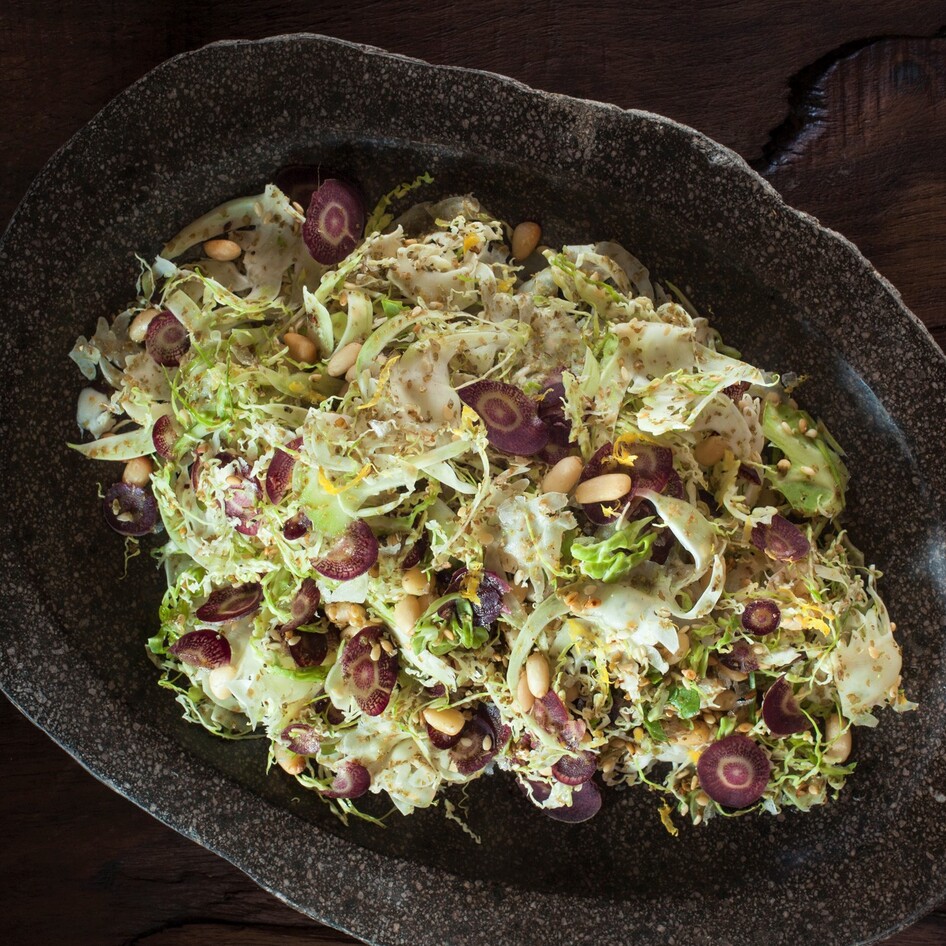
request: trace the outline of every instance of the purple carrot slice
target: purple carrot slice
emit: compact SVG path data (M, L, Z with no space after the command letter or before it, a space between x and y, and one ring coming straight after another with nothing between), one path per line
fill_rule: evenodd
M774 601L767 599L758 599L747 603L740 619L743 628L748 632L756 636L765 636L777 630L780 624L781 616L780 610Z
M661 494L668 486L674 472L672 452L669 448L643 442L635 442L628 450L636 457L631 468L625 468L629 473L632 481L631 496L637 496L647 489Z
M575 787L572 793L572 805L555 808L542 808L543 813L554 820L566 823L580 823L588 820L595 816L601 808L602 800L600 791L595 783L589 780ZM551 787L543 782L529 781L535 801L540 804L545 802L551 794Z
M180 437L180 433L170 415L163 415L156 420L152 432L152 440L155 451L162 458L170 460L174 458L174 447Z
M171 311L163 310L153 317L148 326L145 339L146 350L156 363L165 367L177 367L191 346L191 340L185 327Z
M756 485L761 485L761 478L755 469L745 464L740 464L738 471L738 477Z
M511 454L525 456L536 454L544 448L549 440L549 431L538 415L535 402L513 385L502 382L486 380L467 384L458 390L459 398L480 416L486 425L488 442L497 450Z
M371 782L370 774L364 766L352 759L341 763L329 788L320 792L324 797L333 798L358 799L368 792Z
M184 634L168 650L183 662L191 666L211 670L228 665L231 660L231 648L227 639L215 631L207 629L194 631Z
M233 620L255 612L260 606L262 598L262 586L256 582L233 587L216 589L194 613L198 620L209 623L220 623Z
M417 566L422 560L427 550L429 544L427 535L424 533L418 539L407 553L402 563L402 569L407 570Z
M591 780L597 769L597 756L592 752L583 749L577 756L563 755L552 767L552 774L559 781L565 784L575 786Z
M362 236L366 218L364 205L358 191L349 184L334 178L329 178L323 182L313 194L309 203L302 230L303 239L309 252L316 261L325 265L334 265L342 261L352 252Z
M784 675L771 685L764 695L762 706L762 718L772 734L778 737L783 737L806 730L811 724L800 708L794 696L791 685Z
M285 495L291 484L296 457L278 448L274 454L266 473L266 491L269 501L275 505L279 503ZM299 437L289 442L286 446L290 450L297 452L302 446L303 438Z
M566 417L563 402L565 395L565 387L561 381L554 381L546 384L540 396L537 407L537 415L548 430L549 446L553 445L562 448L567 448L570 442L572 428L571 421Z
M291 606L291 618L282 628L283 632L290 632L303 625L310 623L316 615L321 599L321 594L315 581L311 578L305 578L301 584L293 599Z
M508 743L511 736L511 728L504 723L498 707L492 702L478 704L476 714L487 721L493 730L493 749L499 753Z
M748 737L737 733L729 736L709 746L701 755L696 766L700 784L708 796L720 804L732 808L743 808L754 804L763 794L768 783L771 770L771 763L763 750Z
M339 581L346 581L357 577L370 569L377 561L379 550L378 541L367 524L360 520L355 520L335 542L328 552L314 564L315 570L326 577Z
M382 628L378 626L367 626L357 633L346 643L341 656L343 678L362 712L370 716L380 715L387 706L397 680L398 660L396 655L389 655L381 646Z
M323 663L328 652L328 634L312 631L298 630L291 635L290 640L298 636L298 641L288 644L289 653L297 667L304 669L318 667Z
M557 735L561 734L571 718L565 705L555 692L551 689L540 699L535 700L532 710L532 714L539 726L548 732Z
M495 756L497 752L495 732L489 720L480 715L475 715L472 719L468 720L461 731L459 740L450 752L459 772L464 775L470 775L485 767Z
M810 550L810 542L797 527L780 515L776 514L769 525L761 524L757 525L752 529L751 538L753 545L775 560L785 562L796 562L807 556Z
M743 641L737 641L730 652L718 655L719 662L728 668L743 673L750 673L759 669L759 664L749 644Z
M318 734L312 726L304 723L293 723L283 729L280 735L282 741L290 751L303 756L312 756L317 755L321 744Z
M306 535L313 525L303 510L299 510L293 517L286 521L283 528L283 534L287 541L294 541L301 538Z
M508 583L491 571L486 570L482 572L476 594L478 601L471 602L474 621L477 626L488 627L494 623L501 614L509 612L503 601L503 597L510 589ZM461 587L469 569L464 567L454 572L447 587L447 593L457 592ZM450 604L441 609L441 617L449 617L455 606Z
M102 505L103 516L107 525L115 531L126 536L140 536L151 532L155 526L158 516L157 502L149 488L118 482L109 487L105 494Z
M425 723L427 733L431 743L438 749L443 750L448 750L453 748L459 741L461 736L461 732L451 735L441 732L433 727L429 723Z

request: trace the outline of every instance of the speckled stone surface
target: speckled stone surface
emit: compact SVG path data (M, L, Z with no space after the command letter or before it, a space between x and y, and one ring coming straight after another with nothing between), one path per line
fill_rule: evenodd
M101 779L174 828L224 856L299 910L376 943L418 946L507 946L553 942L735 946L817 943L826 946L867 942L901 927L940 898L946 886L946 715L943 431L946 427L946 363L921 326L851 245L790 208L735 155L689 129L659 117L537 92L497 76L429 65L319 37L293 37L215 45L169 61L116 99L51 161L26 196L0 248L0 343L6 375L2 407L3 580L0 586L0 685L20 707ZM66 450L81 380L65 357L75 336L123 305L136 274L135 251L149 257L181 225L222 200L261 188L276 168L291 161L319 161L359 179L370 196L428 169L437 179L422 197L471 189L506 219L539 218L549 242L618 238L684 291L752 361L812 376L801 395L847 446L854 479L848 521L854 538L887 573L882 587L902 634L907 692L923 704L918 714L884 714L879 729L857 733L858 770L838 803L807 816L720 819L672 838L660 826L653 797L640 790L609 795L599 818L583 826L560 825L533 813L504 779L481 780L470 791L470 823L484 840L478 847L435 810L392 821L388 830L342 825L280 775L264 778L262 745L223 743L184 723L144 655L142 644L154 627L162 580L143 555L122 582L122 543L101 523L94 485L117 475Z

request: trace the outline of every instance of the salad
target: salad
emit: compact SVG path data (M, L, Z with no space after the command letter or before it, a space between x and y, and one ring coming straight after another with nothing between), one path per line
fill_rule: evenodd
M76 419L93 438L72 447L89 458L125 462L122 479L104 491L103 516L136 553L139 536L155 532L168 586L148 652L189 720L224 738L265 737L273 763L328 802L339 816L379 820L357 799L382 792L403 815L439 803L456 820L462 796L447 790L498 770L512 773L526 800L559 821L581 822L600 810L603 786L635 786L656 794L658 815L675 835L674 815L698 825L720 815L809 809L836 796L853 770L852 728L877 725L877 708L914 709L901 688L901 656L877 579L840 524L848 478L841 447L778 377L741 359L674 286L654 283L642 263L616 242L545 248L535 222L509 228L467 195L418 204L395 220L391 209L429 176L394 190L368 215L356 187L291 168L263 193L226 203L185 227L140 274L134 301L70 352L86 379Z

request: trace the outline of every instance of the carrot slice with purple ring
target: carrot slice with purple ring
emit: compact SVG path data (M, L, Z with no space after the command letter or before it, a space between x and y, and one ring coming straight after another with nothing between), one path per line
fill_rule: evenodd
M172 312L163 309L149 323L145 339L145 345L148 353L157 364L166 367L177 367L184 355L191 348L191 341L187 329Z
M115 531L125 536L140 536L151 532L157 522L158 514L157 503L150 488L119 482L114 484L106 491L102 504L103 516L107 525Z
M764 695L762 706L762 714L764 722L772 734L778 737L785 737L808 729L811 724L800 708L794 696L791 685L784 675L771 685Z
M347 642L341 654L341 662L343 677L352 695L362 712L369 716L379 716L387 706L397 680L398 660L396 655L387 653L381 648L382 628L378 626L369 626L362 629Z
M757 599L747 603L740 619L743 628L748 632L757 636L765 636L777 630L780 624L781 616L780 610L774 601L767 599Z
M810 550L810 542L797 527L780 515L775 514L769 524L758 524L752 530L750 538L753 545L775 560L786 562L796 562L807 556Z
M523 456L535 455L549 443L549 430L538 416L536 403L519 389L513 385L502 382L486 380L468 384L457 390L461 400L480 416L487 428L487 438L491 446L504 453Z
M712 744L701 755L697 764L697 769L700 785L709 797L720 804L730 808L745 808L755 803L763 794L768 783L772 766L764 751L754 742L746 736L736 733Z
M198 620L209 623L221 623L245 616L258 610L262 599L262 586L256 582L233 587L216 589L194 613Z
M303 239L310 254L316 261L325 265L335 265L347 257L354 249L363 234L365 223L365 210L362 198L353 186L334 178L328 178L313 193L306 212L302 232Z
M184 635L169 648L170 652L184 663L199 668L211 670L228 665L231 660L231 648L227 639L214 630L205 629L190 632Z
M265 485L267 496L272 504L276 505L283 499L292 482L292 476L297 457L277 448L267 470ZM299 437L290 441L286 446L290 450L297 451L302 447L303 438Z
M323 797L334 798L355 799L361 797L369 790L371 782L370 774L364 766L357 762L351 760L341 763L329 788L319 792Z
M377 561L379 550L378 541L368 525L359 519L350 524L346 530L335 542L325 555L314 563L315 570L326 577L340 581L346 581L357 577L370 569Z

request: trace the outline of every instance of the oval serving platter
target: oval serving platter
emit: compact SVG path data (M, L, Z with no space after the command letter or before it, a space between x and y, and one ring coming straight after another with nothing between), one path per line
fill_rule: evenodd
M8 379L2 417L4 518L0 591L0 685L16 705L95 775L167 824L226 858L296 909L375 943L420 946L508 946L539 942L773 946L804 941L833 946L870 942L907 924L943 896L946 857L943 630L946 625L943 434L946 424L946 360L918 321L850 243L785 204L739 157L700 134L659 116L538 92L496 75L427 64L315 35L215 44L168 61L116 98L51 160L23 200L0 246L0 295L6 307L0 338ZM81 380L66 358L75 336L122 305L137 274L136 252L151 257L178 227L229 197L259 190L280 166L294 162L343 168L374 196L426 170L436 179L422 198L470 190L504 219L540 219L550 244L616 238L685 292L756 365L811 376L801 397L847 445L853 478L847 521L856 543L887 573L881 587L902 635L905 685L919 712L884 715L877 730L857 731L858 770L837 802L807 815L721 819L671 837L660 824L654 797L640 789L609 794L597 819L575 827L540 818L501 778L479 780L470 792L469 824L483 839L478 846L435 808L376 827L339 824L315 797L302 797L289 779L263 776L263 744L228 744L184 723L143 653L161 595L161 580L146 554L132 561L123 582L122 548L100 518L94 483L110 474L66 450Z

